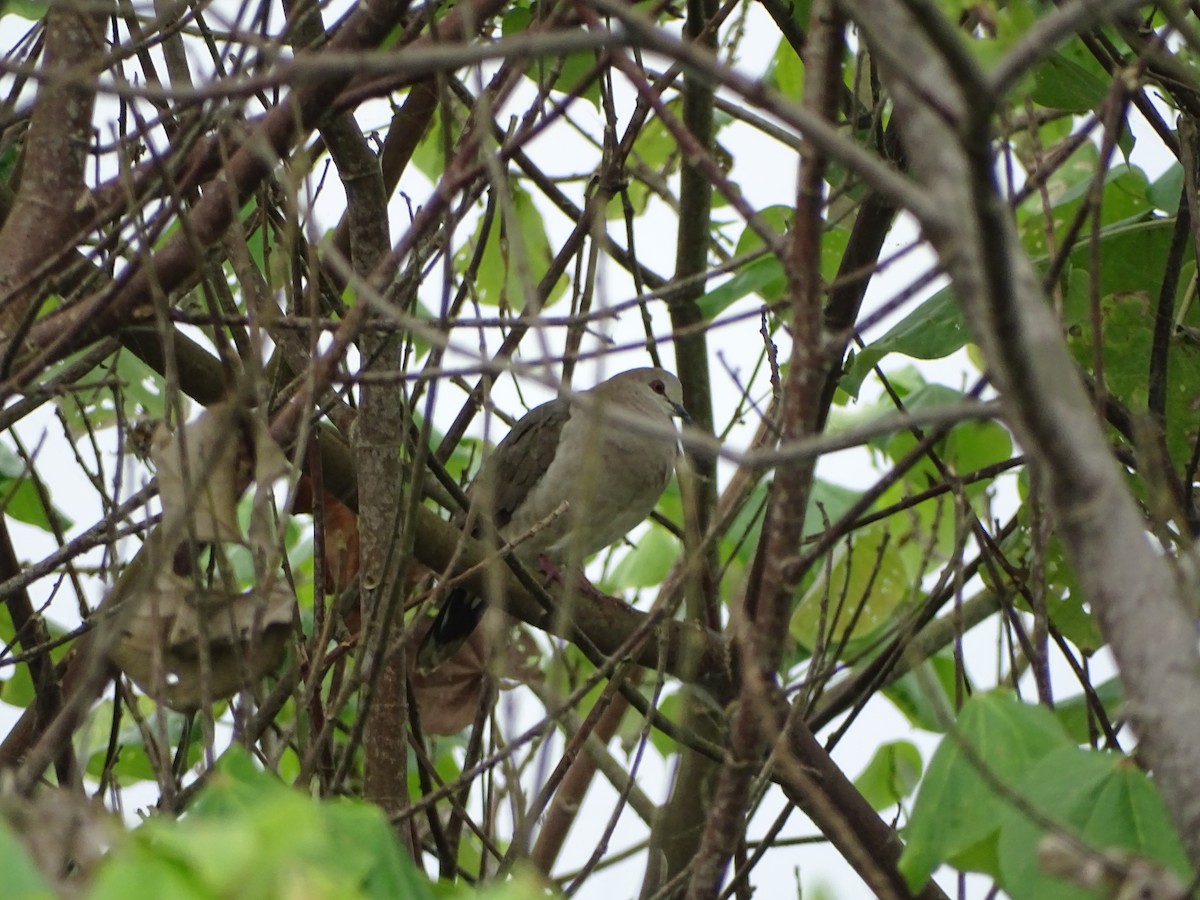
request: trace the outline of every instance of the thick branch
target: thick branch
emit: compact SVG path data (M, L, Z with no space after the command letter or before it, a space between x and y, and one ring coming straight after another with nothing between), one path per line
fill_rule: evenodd
M12 210L0 232L0 335L11 337L36 311L34 307L42 297L38 276L45 262L74 237L82 222L85 165L90 144L95 96L95 77L79 78L80 70L99 71L98 60L104 58L104 16L82 13L71 3L53 6L47 15L45 52L42 73L45 79L32 113L20 185Z
M1136 504L1127 491L1027 255L1021 250L1008 210L995 185L989 133L971 123L986 122L991 97L958 84L916 22L897 5L870 0L844 0L871 47L888 47L882 74L890 87L913 168L938 213L921 215L921 225L944 261L1007 409L1010 423L1048 488L1048 504L1076 574L1116 658L1127 692L1129 713L1140 740L1140 754L1158 778L1164 798L1194 865L1200 864L1200 658L1185 588L1159 550L1152 546Z
M688 890L689 900L699 900L717 893L739 836L744 831L751 781L769 743L768 724L778 689L776 681L796 585L788 572L800 546L816 460L810 460L779 468L767 508L761 538L741 609L734 612L735 644L741 665L741 695L730 726L729 757L721 771L716 795ZM810 145L802 149L794 229L786 267L789 287L792 352L782 397L781 440L788 441L811 435L818 425L821 388L828 366L821 304L820 251L824 221L822 196L827 157ZM809 112L826 119L832 119L840 85L844 23L829 0L820 0L811 8L804 102Z

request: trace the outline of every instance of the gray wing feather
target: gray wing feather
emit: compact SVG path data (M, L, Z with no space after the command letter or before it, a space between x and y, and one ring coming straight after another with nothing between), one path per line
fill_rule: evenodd
M482 490L490 490L495 526L501 529L511 521L513 514L548 470L557 452L563 427L570 418L571 410L568 400L559 398L540 405L526 414L500 443L486 461L472 489L472 496L479 496Z

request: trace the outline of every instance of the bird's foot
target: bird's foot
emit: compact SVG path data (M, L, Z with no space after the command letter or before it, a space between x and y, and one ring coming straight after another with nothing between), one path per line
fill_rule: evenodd
M562 584L562 579L561 574L556 567L544 553L537 556L537 566L541 573L546 584Z
M550 559L544 554L538 554L537 565L543 576L545 585L555 584L561 586L565 583L562 574ZM578 571L576 586L580 595L592 598L603 598L608 597L588 579L583 572Z

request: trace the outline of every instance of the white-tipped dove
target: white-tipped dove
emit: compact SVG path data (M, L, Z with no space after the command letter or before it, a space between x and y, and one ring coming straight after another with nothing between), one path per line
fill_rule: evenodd
M620 539L649 516L670 479L677 455L677 436L672 417L689 418L682 405L682 386L674 374L659 368L639 368L620 373L589 390L542 404L526 414L487 458L468 492L476 517L490 516L500 542L519 542L514 552L524 562L582 561ZM417 669L428 672L453 655L480 622L485 606L484 599L458 588L448 595L417 655Z

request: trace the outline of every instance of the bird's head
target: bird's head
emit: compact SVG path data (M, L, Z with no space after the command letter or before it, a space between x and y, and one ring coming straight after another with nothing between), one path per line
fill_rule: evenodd
M611 400L648 411L660 410L668 417L677 417L686 423L692 421L683 404L682 384L675 375L661 368L648 367L629 370L614 376L592 390L600 401Z

